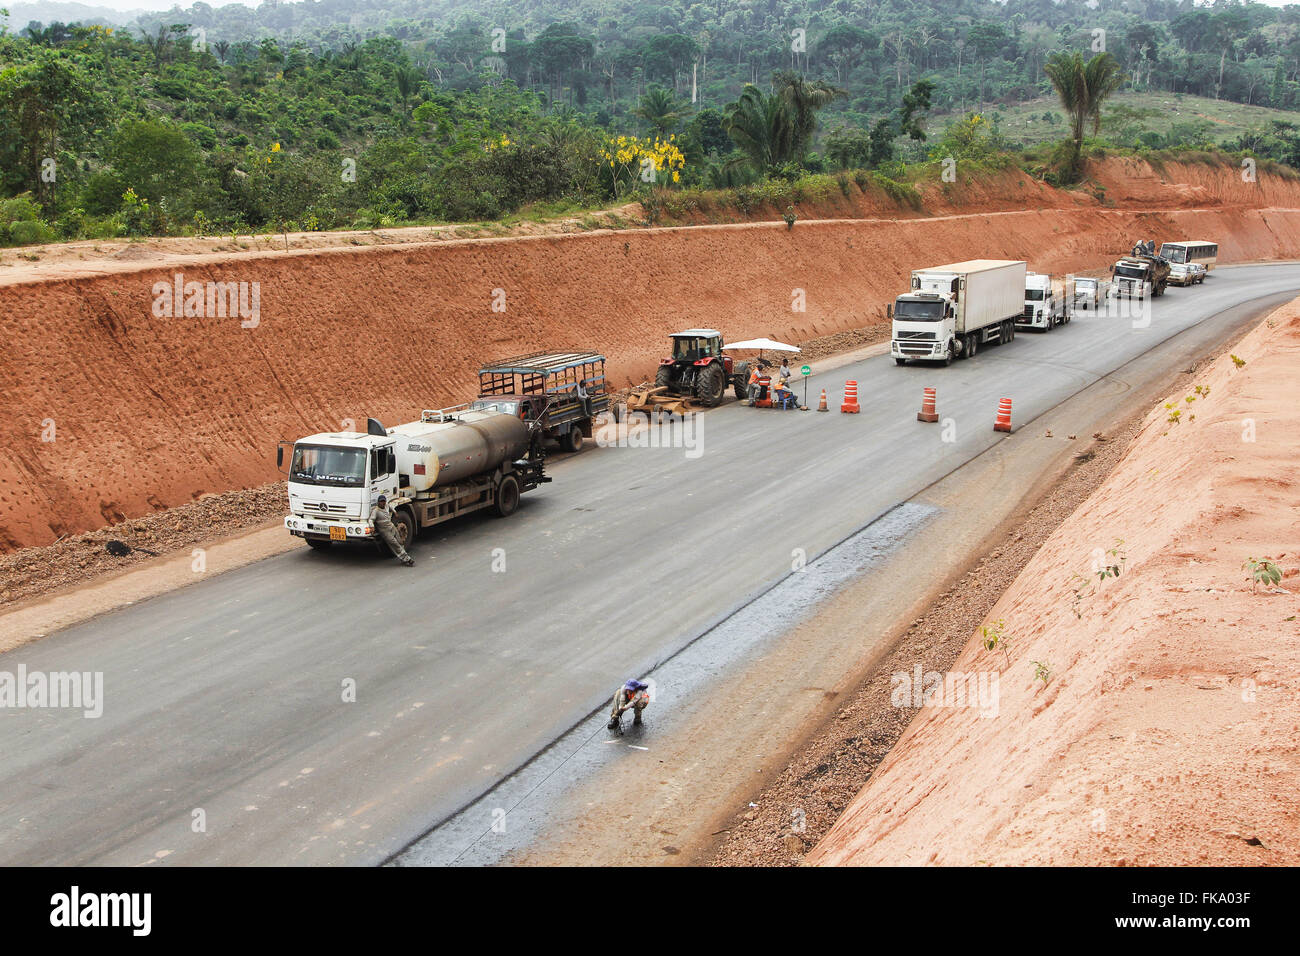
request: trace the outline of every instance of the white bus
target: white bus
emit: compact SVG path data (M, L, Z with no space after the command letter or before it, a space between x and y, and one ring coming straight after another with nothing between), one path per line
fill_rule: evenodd
M1168 283L1185 286L1201 283L1217 261L1218 244L1203 240L1186 240L1175 242L1166 242L1162 244L1159 254L1172 263Z
M1174 264L1201 263L1208 271L1212 270L1217 261L1218 243L1201 240L1186 240L1174 242L1166 242L1162 244L1159 254Z

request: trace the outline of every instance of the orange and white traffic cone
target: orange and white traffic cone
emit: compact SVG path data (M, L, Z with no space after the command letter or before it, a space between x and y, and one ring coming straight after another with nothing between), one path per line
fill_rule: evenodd
M821 391L820 402L817 410L820 412L829 412L826 389L825 391L824 387Z
M1009 433L1012 431L1011 418L1012 399L1003 397L1000 401L994 428L995 430Z
M857 383L854 379L845 383L843 402L840 409L841 413L860 413L860 407L858 403L857 390Z
M917 415L917 421L932 423L939 421L936 409L937 399L937 389L926 386L923 393L923 402L921 411Z

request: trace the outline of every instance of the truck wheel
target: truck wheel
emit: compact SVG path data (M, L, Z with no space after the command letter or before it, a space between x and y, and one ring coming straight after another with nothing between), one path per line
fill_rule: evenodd
M669 365L664 365L659 368L656 374L655 383L655 387L662 387L667 386L671 388L674 386L673 366Z
M332 545L331 541L327 539L321 539L305 538L307 545L315 550L325 551L330 549Z
M713 363L702 368L697 376L696 391L696 398L707 407L713 407L719 404L725 391L725 374L720 364Z
M518 508L520 493L518 480L512 475L507 475L502 480L497 490L496 509L498 515L502 517L508 517Z
M733 389L735 398L739 400L744 400L747 396L748 379L750 374L750 363L746 362L742 362L737 368L733 376Z
M415 536L415 521L406 508L396 510L394 517L394 531L399 542L404 549L411 545Z
M584 437L578 422L574 422L563 437L562 444L564 450L573 453L580 451L583 445L583 439Z
M906 358L895 357L895 361L897 366L902 366L906 365Z

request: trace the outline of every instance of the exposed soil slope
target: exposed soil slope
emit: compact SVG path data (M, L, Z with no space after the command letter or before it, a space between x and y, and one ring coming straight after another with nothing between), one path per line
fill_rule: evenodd
M1181 186L1160 191L1158 173L1104 165L1093 172L1141 192L1134 209L1113 209L1030 182L1034 197L1024 211L971 212L927 218L800 221L792 231L779 222L399 244L389 246L186 256L112 263L113 271L0 284L1 379L0 404L0 550L37 545L220 491L274 481L274 443L372 415L388 423L409 420L423 407L454 404L472 395L479 362L539 348L586 345L607 352L615 387L650 376L671 330L700 325L720 328L729 340L764 335L798 341L883 323L885 307L916 266L979 256L1025 258L1038 270L1060 272L1102 268L1139 237L1200 236L1219 239L1224 261L1300 257L1300 184L1261 174L1255 191L1238 196L1236 170L1219 170L1221 200L1210 186L1190 197ZM256 327L243 327L238 317L154 317L154 283L171 283L179 271L187 282L259 282L261 311ZM1002 204L1022 203L1014 192Z
M954 672L1000 671L996 716L981 717L978 708L924 706L843 816L807 858L817 864L978 864L1295 865L1300 862L1300 815L1293 798L1300 781L1300 597L1300 494L1295 465L1300 452L1300 312L1297 300L1252 331L1235 349L1244 367L1225 355L1199 372L1193 385L1153 411L1117 469L1044 544L988 616L1005 622L1010 657L986 650L975 635L952 667ZM1243 560L1272 557L1286 573L1279 587L1256 587L1247 580ZM1095 574L1097 549L1122 572L1103 581ZM1047 681L1035 677L1039 662L1051 670Z

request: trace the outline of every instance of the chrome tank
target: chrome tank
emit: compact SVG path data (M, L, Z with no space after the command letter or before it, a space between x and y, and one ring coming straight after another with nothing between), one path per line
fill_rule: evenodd
M518 418L498 412L470 410L456 413L440 421L422 421L396 426L388 431L398 439L395 446L398 472L409 480L410 488L417 492L454 483L495 468L504 462L522 457L528 445L528 427Z

